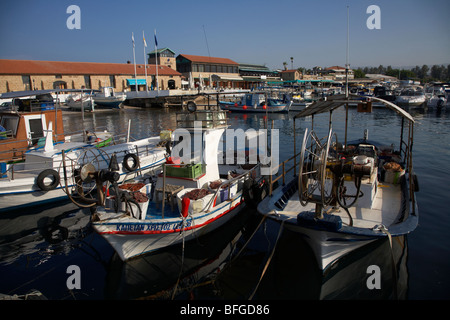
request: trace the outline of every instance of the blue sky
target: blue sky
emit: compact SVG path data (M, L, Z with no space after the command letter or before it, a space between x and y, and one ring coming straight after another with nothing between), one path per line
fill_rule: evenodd
M133 60L131 33L135 33L136 47L136 63L144 63L142 35L144 29L148 45L147 52L154 50L153 33L156 28L159 48L169 47L177 54L189 54L229 58L239 63L265 64L273 69L282 68L285 61L291 66L290 57L294 58L294 68L303 67L344 65L346 60L347 4L350 12L350 63L352 67L365 66L407 66L441 64L450 63L450 0L369 0L321 0L317 1L289 0L226 0L157 1L51 0L1 0L0 5L0 58L65 61L124 62ZM81 10L81 30L69 30L65 24L69 16L65 11L69 5L78 5ZM379 5L381 13L381 30L369 30L365 24L370 15L366 13L368 5Z

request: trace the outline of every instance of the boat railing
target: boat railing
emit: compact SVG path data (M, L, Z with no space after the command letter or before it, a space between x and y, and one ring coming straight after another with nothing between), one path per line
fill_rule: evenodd
M100 148L88 146L90 147L84 147L65 150L65 161L64 165L62 159L58 159L50 161L34 161L29 163L25 162L11 163L6 169L0 173L0 179L7 179L14 180L18 174L34 173L33 174L39 173L43 170L48 169L53 169L61 174L63 166L70 167L79 164L78 158L71 158L70 155L71 151L80 150L89 151L87 150L92 150L93 156L88 158L90 161L94 159L98 163L99 167L107 167L110 163L110 156L104 156ZM139 175L143 169L140 167L141 157L149 156L151 151L159 146L152 146L148 145L144 146L139 146L135 145L135 154L138 159L138 169L128 172L127 175ZM129 149L115 151L116 155L123 153L125 158L126 154L130 153ZM95 155L97 151L99 155Z
M269 175L269 194L271 197L274 187L273 189L274 184L278 182L280 180L282 180L282 185L286 185L286 179L288 175L291 171L295 171L293 175L295 178L296 174L298 165L299 161L298 161L301 154L301 152L298 152L298 153L292 156L281 163L276 167L271 170L275 171L280 173L276 175ZM292 165L291 166L290 162L293 161ZM279 170L281 167L281 171Z
M240 180L245 178L250 175L254 172L256 173L256 170L260 167L259 163L252 168L235 177L233 177L222 182L217 189L214 194L214 195L206 205L201 211L204 211L209 212L213 203L215 202L214 200L219 196L220 190L222 190L225 185L227 188L228 195L227 199L231 202L234 198L232 200L231 196L231 192L232 186Z
M201 128L205 129L219 128L227 126L227 122L226 111L201 110L194 112L178 112L176 115L177 128L194 128L197 121L201 123Z

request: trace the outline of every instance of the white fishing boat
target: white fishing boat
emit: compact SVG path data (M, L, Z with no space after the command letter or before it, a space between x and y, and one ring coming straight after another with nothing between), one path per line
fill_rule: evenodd
M93 94L93 100L95 104L96 107L112 109L116 109L121 107L122 103L126 100L126 94L124 93L116 93L113 87L103 87L101 91L101 92Z
M400 141L396 137L392 142L400 144L395 151L390 141L374 142L365 134L364 138L351 141L347 140L348 117L345 117L345 136L340 140L332 130L332 116L337 108L348 105L360 96L353 95L338 95L316 102L295 116L295 119L312 116L312 126L315 115L326 112L330 114L328 134L322 139L318 137L315 130L305 130L301 151L297 153L294 146L294 167L298 174L272 192L258 206L258 212L270 219L280 222L281 226L302 234L314 252L318 265L324 272L341 258L353 250L377 239L400 236L412 232L418 224L418 210L415 193L418 189L417 179L413 171L412 154L414 120L411 115L391 102L373 97L371 99L381 103L401 116L401 124ZM358 111L368 112L370 108L362 108Z
M25 153L25 160L21 162L8 164L2 171L0 178L0 212L20 209L24 208L67 199L67 196L63 189L65 185L63 177L63 152L65 155L67 164L74 170L87 163L95 164L98 169L105 169L109 166L113 155L117 162L117 171L120 175L120 181L124 179L138 175L151 169L165 161L165 147L159 146L161 137L152 137L134 141L122 142L119 136L113 138L109 132L97 133L91 137L91 141L102 141L109 140L110 144L103 144L102 147L80 141L68 141L58 144L53 144L52 131L52 123L50 122L44 146L35 150L31 150Z
M226 128L226 111L199 111L195 113L177 113L178 129L173 132L173 143L181 143L183 134L188 132L190 138L185 137L183 141L200 141L202 147L191 154L192 163L183 164L179 162L163 164L161 173L149 180L145 177L117 186L113 171L102 175L98 172L90 171L91 178L96 179L97 185L104 184L105 188L97 188L105 191L96 198L97 209L92 218L93 229L110 243L122 260L125 260L198 237L211 232L235 216L244 206L246 202L254 201L254 196L259 188L260 170L259 164L254 164L248 170L241 165L236 165L234 175L230 171L225 177L221 176L218 161L220 140ZM89 197L74 198L74 203L81 204L90 202ZM193 127L195 120L202 120L201 129Z
M79 93L73 94L67 97L66 102L66 104L70 109L80 111L94 111L95 109L95 105L93 97L93 94L88 94L87 90Z
M299 112L303 110L313 103L313 100L311 99L304 98L300 95L294 95L292 98L292 102L289 108L289 112Z

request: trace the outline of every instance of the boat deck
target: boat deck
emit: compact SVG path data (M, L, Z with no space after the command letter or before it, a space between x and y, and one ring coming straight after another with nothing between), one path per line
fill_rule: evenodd
M395 222L401 210L401 189L400 185L385 183L379 184L371 207L364 207L359 204L359 199L356 204L348 209L353 221L353 226L363 228L372 228L376 225L381 224L388 226ZM300 204L298 192L294 192L286 204L283 211L275 209L279 220L290 220L293 224L297 219L297 215L301 212L309 211L314 213L315 209L315 203L309 203L304 207ZM347 213L342 207L329 207L325 208L326 213L341 217L343 225L349 225L350 220Z

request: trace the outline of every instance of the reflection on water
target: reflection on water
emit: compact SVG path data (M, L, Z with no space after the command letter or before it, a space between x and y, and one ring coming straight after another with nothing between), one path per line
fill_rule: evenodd
M449 117L446 112L427 112L411 110L417 121L415 132L415 166L421 190L418 194L420 220L418 229L408 237L394 238L392 249L386 238L366 245L340 260L324 275L319 271L311 250L301 236L285 229L275 246L280 225L272 221L265 221L253 211L246 210L214 233L180 245L123 263L115 254L108 244L91 230L88 211L84 211L69 203L58 204L53 207L36 208L32 211L9 213L0 216L0 293L23 294L32 289L37 289L50 299L214 299L248 299L255 290L254 299L396 299L449 297L445 284L449 284L447 273L450 263L448 228L450 224L449 215L445 213L450 205L448 196L443 196L442 190L447 190L450 150ZM164 110L144 109L119 110L85 114L85 128L102 127L115 133L126 133L131 118L131 135L136 138L159 134L162 129L175 129L175 113ZM253 114L229 114L228 123L231 128L248 128L261 129L272 126L280 131L280 161L291 156L294 141L292 115L284 114L257 115ZM349 135L361 136L367 127L371 139L387 141L400 130L399 120L388 111L377 114L360 114L351 109ZM67 290L67 267L71 265L79 265L83 284L80 290ZM78 131L83 124L80 113L64 113L65 132ZM367 282L369 277L368 266L379 266L381 273L381 289L368 289ZM296 120L298 132L296 139L298 151L305 128L310 126L311 118ZM321 115L314 119L316 129L323 134L327 133L329 115ZM344 127L335 121L332 128L343 138ZM336 119L345 119L345 112L335 111ZM427 291L429 284L438 283ZM267 264L264 277L260 278ZM436 243L436 236L441 240Z

